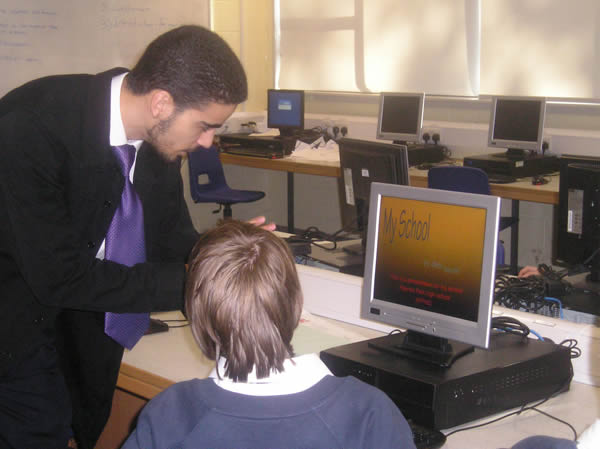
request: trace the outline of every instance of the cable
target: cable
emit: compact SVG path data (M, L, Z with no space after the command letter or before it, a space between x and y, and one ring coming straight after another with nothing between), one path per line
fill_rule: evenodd
M333 251L337 249L337 242L345 239L340 237L344 232L348 232L355 229L354 226L358 221L358 217L355 217L349 224L331 234L326 233L320 230L315 226L311 226L302 232L297 234L289 238L299 242L306 242L325 250L329 251ZM327 246L316 242L321 241L331 242L332 246Z
M568 274L568 270L564 269L559 271L556 271L551 267L546 264L538 264L538 270L543 277L548 279L555 280L562 280Z
M583 262L583 265L587 265L596 255L600 250L600 247L599 247Z
M577 358L581 356L582 353L581 348L578 347L578 341L575 339L565 339L558 344L561 346L565 346L569 348L570 350L570 355L571 359Z
M536 336L540 341L545 341L545 340L540 334L535 331L531 329L529 329L529 332Z
M523 337L527 337L531 331L528 326L527 326L515 318L507 316L500 316L492 318L491 324L491 328L506 332L514 335L518 335ZM534 333L534 335L538 335Z
M544 299L546 301L554 302L558 304L559 310L559 316L562 320L564 317L562 302L556 298L546 296Z
M562 304L555 296L561 296L573 289L570 284L562 279L564 273L555 271L544 265L540 265L539 269L543 276L531 276L524 278L519 278L508 275L499 275L496 279L494 301L498 304L507 308L563 318L564 314Z
M573 441L577 441L578 436L577 432L573 426L569 423L554 416L535 407L531 407L531 409L547 417L563 424L570 428L573 433L574 436Z

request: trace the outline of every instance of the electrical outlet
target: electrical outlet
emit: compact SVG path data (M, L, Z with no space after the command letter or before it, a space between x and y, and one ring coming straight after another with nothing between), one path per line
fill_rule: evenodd
M438 134L439 138L438 144L440 140L441 142L441 132L440 128L428 126L429 127L423 127L421 136L425 136L425 134L429 134L429 141L426 143L434 143L433 138L434 134Z

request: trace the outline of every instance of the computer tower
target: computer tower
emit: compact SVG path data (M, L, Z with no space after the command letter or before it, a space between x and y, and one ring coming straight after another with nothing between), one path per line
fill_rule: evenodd
M414 166L426 163L434 163L443 161L446 157L446 147L435 144L407 144L409 165Z
M506 153L493 153L493 154L469 156L464 158L463 165L482 169L489 174L496 174L510 176L518 178L547 174L558 171L560 167L560 161L558 157L554 156L540 156L512 157Z
M446 429L548 397L558 392L568 390L573 373L569 349L552 343L509 334L504 333L493 336L488 350L478 348L456 360L450 368L441 368L429 363L396 356L371 347L369 340L328 349L321 352L320 357L333 373L338 376L352 375L384 391L400 409L406 418L435 429ZM394 335L377 339L390 338Z

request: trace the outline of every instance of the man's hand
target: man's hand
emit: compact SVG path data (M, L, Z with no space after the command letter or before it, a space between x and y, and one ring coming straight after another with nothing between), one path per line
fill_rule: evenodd
M518 272L518 277L521 278L532 276L539 276L540 274L539 270L536 267L532 266L526 266Z
M275 223L271 222L270 223L266 223L266 218L263 216L257 216L247 221L250 223L260 227L263 229L270 231L275 231L276 227Z

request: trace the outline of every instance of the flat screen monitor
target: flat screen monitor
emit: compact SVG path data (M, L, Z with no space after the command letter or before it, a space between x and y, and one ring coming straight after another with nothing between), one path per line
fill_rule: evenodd
M387 93L385 92L380 94L379 113L376 138L383 140L391 140L398 143L419 142L421 138L425 93Z
M340 189L343 227L348 231L355 232L363 236L366 231L369 211L370 187L372 182L379 182L405 185L409 185L409 175L408 154L406 146L379 142L345 138L338 140L341 172ZM346 247L346 251L362 253L363 244L352 247Z
M427 361L440 366L448 366L457 358L473 350L473 346L487 348L489 344L495 273L495 263L500 205L500 197L385 184L373 183L371 187L370 209L361 310L361 317L407 330L387 337L378 349L407 357Z
M556 217L556 234L555 263L569 267L574 271L583 268L590 271L585 283L575 286L598 292L600 289L600 225L600 157L568 155L562 155L560 163L559 200Z
M542 97L529 97L495 96L492 101L488 137L489 146L494 147L507 148L509 153L520 154L525 154L529 151L539 152L542 146L546 100Z
M272 128L279 129L281 136L291 136L303 130L304 128L304 91L300 90L288 90L268 89L267 127Z

